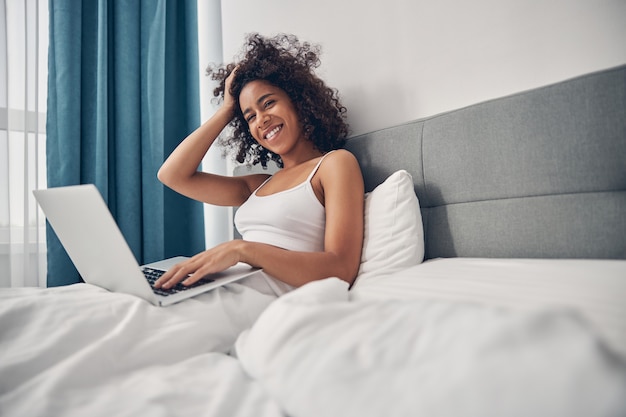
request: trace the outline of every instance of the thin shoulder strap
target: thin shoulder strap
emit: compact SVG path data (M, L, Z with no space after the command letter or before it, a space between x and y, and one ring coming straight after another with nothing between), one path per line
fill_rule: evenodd
M314 168L309 175L307 179L307 182L310 182L320 166L324 159L330 154L334 152L334 150L333 150L323 155Z
M263 181L261 185L260 185L253 191L251 195L256 195L256 192L268 182L272 177L272 175L270 175L267 179Z

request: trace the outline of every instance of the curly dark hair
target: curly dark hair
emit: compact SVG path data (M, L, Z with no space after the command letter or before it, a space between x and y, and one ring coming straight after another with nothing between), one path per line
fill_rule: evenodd
M296 36L281 34L268 39L256 33L248 35L243 51L243 56L238 63L232 63L219 67L209 67L206 72L220 84L214 91L214 96L223 101L226 77L237 67L237 72L231 84L231 93L235 100L235 116L231 123L233 130L232 137L220 137L220 144L225 147L226 152L234 150L236 162L252 165L260 163L265 168L269 160L274 160L279 167L283 166L280 156L264 148L258 144L251 134L239 104L239 96L245 85L252 81L263 80L283 90L292 100L306 138L311 141L318 150L323 153L344 147L349 130L346 120L346 109L340 102L337 90L329 88L313 71L320 65L320 47L306 42L300 42Z

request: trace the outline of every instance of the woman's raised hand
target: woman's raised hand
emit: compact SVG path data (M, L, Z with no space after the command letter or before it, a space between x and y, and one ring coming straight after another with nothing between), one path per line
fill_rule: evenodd
M234 115L235 100L230 91L233 79L237 71L238 67L235 67L227 77L225 81L224 98L223 107L228 110Z

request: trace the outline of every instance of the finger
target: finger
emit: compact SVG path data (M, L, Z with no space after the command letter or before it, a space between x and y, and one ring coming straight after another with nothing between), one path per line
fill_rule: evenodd
M168 281L169 281L174 274L177 268L177 264L167 271L157 279L154 284L155 288L161 288L164 283Z
M167 289L171 288L180 283L180 282L189 278L193 271L193 270L186 267L181 267L163 286Z
M227 77L231 79L235 77L238 70L240 66L241 65L236 65Z
M157 288L169 289L173 287L188 276L188 271L190 271L190 267L186 265L182 264L178 264L173 267L164 274L160 278L155 285L158 284Z
M206 269L206 253L200 253L177 265L176 269L168 279L167 284L173 286L183 281L183 285L190 285L200 280L206 273L199 272L202 268Z
M225 93L231 94L230 93L230 87L236 74L239 67L240 66L236 66L226 78L225 81L225 85L226 89Z
M187 286L192 285L201 280L208 275L211 272L207 272L207 268L206 267L202 267L198 269L193 273L188 275L182 282L183 285Z

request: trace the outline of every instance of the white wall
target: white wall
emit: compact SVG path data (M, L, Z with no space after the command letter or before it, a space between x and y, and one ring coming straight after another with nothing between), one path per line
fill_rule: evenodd
M257 32L268 35L284 32L298 35L301 39L320 44L323 48L322 63L319 73L331 87L338 88L348 111L353 134L358 134L555 82L586 73L626 63L626 0L476 0L472 1L430 0L318 0L305 2L290 0L222 0L222 30L224 59L230 62L239 51L246 33Z

